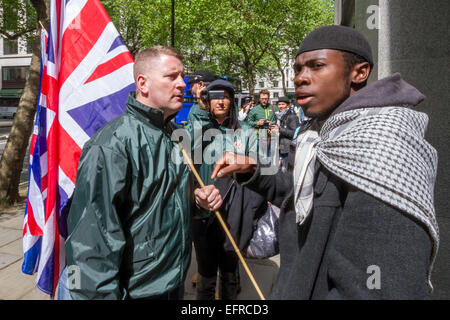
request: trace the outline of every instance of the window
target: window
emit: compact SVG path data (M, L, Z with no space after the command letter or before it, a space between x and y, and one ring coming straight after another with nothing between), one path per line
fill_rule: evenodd
M278 92L274 92L274 98L278 98L279 97L279 93Z
M278 87L278 83L279 85L278 81L273 81L273 87Z
M34 39L36 38L28 38L26 41L26 50L27 54L29 54L33 53L33 47L35 42Z
M19 103L20 98L18 97L11 97L7 96L1 97L0 95L0 106L3 107L17 107Z
M20 66L18 67L3 67L2 70L2 88L7 89L19 89L24 88L26 79L28 78L29 68L28 66Z
M264 82L259 82L259 86L260 88L264 88Z
M18 54L18 43L17 39L13 40L10 40L4 39L3 46L3 54L5 55L14 54Z

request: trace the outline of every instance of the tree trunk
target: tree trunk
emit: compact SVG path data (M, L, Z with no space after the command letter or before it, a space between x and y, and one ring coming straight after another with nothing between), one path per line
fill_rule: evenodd
M0 161L0 203L5 204L12 204L16 202L20 199L18 189L21 171L26 151L33 126L33 120L36 109L38 91L39 89L40 63L40 35L37 31L29 72L29 76L26 82L23 93L19 102L17 112L14 118L10 134ZM38 14L38 19L44 24L47 20L47 8L45 0L31 0Z
M285 79L285 75L283 67L281 63L281 59L277 56L275 52L271 51L271 54L275 61L276 61L277 67L281 75L282 80L282 84L284 96L287 96L287 91Z
M284 70L280 70L281 76L282 76L283 90L284 96L287 96L287 89L286 85L285 76Z
M253 69L252 67L248 65L246 69L247 77L249 92L250 97L254 98L255 84L255 78L253 73Z

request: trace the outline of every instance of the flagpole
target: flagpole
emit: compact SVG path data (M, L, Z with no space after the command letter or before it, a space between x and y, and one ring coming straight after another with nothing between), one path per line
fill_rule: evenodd
M45 28L41 22L40 20L38 21L42 29L47 32Z
M219 221L226 234L232 245L237 255L249 277L257 292L261 300L266 300L254 278L238 247L220 213L217 209L215 214ZM206 188L201 178L195 168L189 156L185 150L182 146L180 142L178 142L182 153L188 165L191 169L194 175L202 188Z

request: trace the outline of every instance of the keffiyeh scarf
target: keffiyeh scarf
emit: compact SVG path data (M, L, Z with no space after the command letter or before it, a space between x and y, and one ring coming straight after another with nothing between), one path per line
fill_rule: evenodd
M314 164L316 157L325 168L346 182L413 217L425 225L433 241L433 249L428 278L431 290L430 275L439 245L439 231L434 210L434 188L437 166L437 152L424 138L428 118L426 114L402 107L384 107L351 110L334 115L325 122L320 131L308 130L298 135L294 172L294 198L297 223L302 224L311 212L313 201Z

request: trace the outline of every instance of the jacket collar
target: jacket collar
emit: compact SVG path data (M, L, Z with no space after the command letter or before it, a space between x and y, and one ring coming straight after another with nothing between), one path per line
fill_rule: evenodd
M219 124L217 120L210 114L210 120L212 123L214 127L224 130L226 130L231 120L229 116L226 117L222 123L223 124Z
M260 106L264 109L266 109L272 106L271 105L270 103L265 106L265 108L260 102L259 106Z
M126 108L127 112L133 115L142 121L153 125L161 129L163 129L168 122L177 115L175 114L169 117L164 122L164 115L162 110L146 105L136 100L136 92L130 92L127 103Z

